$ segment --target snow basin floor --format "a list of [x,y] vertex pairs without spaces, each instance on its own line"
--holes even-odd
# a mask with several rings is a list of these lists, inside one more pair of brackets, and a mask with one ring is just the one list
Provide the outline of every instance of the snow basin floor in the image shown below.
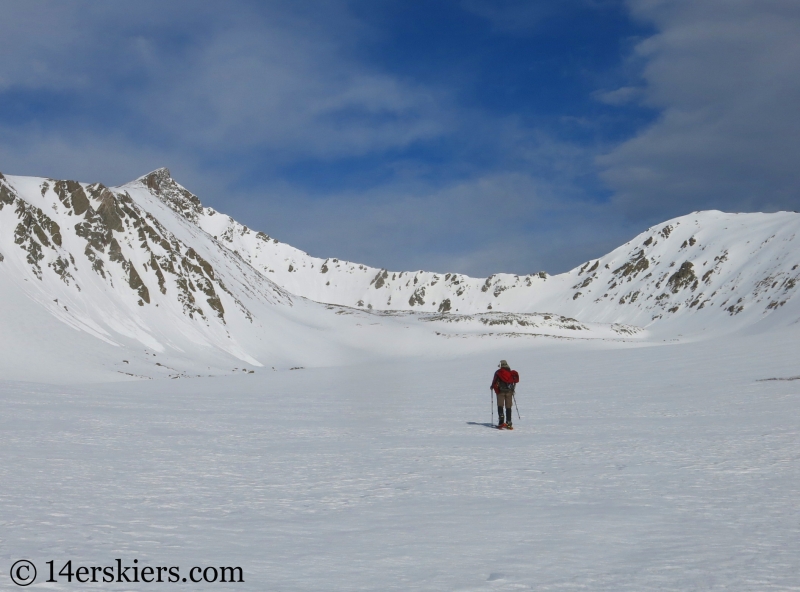
[[7,572],[16,559],[31,559],[41,574],[31,589],[173,589],[170,584],[44,584],[45,562],[111,566],[116,558],[150,566],[242,566],[245,584],[190,584],[192,590],[728,590],[800,590],[800,381],[764,381],[800,375],[791,335],[782,341],[765,336],[632,349],[516,350],[501,352],[522,375],[514,433],[489,429],[491,406],[488,384],[499,356],[484,354],[438,362],[406,360],[378,365],[289,371],[235,377],[61,387],[26,383],[0,382],[0,587],[14,589]]

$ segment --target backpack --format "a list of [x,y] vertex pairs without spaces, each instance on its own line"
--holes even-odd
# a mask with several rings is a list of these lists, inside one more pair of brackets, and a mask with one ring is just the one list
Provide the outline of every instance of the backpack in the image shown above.
[[504,373],[506,378],[510,379],[508,382],[504,381],[498,373],[498,389],[504,392],[513,391],[515,390],[515,386],[519,381],[519,376],[518,372],[514,370],[511,370]]

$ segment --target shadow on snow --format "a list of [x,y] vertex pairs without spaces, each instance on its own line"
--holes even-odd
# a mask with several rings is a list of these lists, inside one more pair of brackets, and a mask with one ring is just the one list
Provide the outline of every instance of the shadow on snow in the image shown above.
[[467,422],[466,421],[467,425],[480,426],[486,427],[494,429],[497,429],[495,424],[489,423],[483,423],[475,422],[469,421],[471,422]]

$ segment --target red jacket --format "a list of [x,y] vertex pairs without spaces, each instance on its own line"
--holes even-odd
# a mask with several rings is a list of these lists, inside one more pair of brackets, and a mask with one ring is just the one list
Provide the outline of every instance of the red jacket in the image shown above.
[[517,371],[512,370],[505,368],[500,368],[495,372],[491,388],[498,394],[500,390],[499,385],[501,381],[510,384],[515,384],[519,382],[519,375]]

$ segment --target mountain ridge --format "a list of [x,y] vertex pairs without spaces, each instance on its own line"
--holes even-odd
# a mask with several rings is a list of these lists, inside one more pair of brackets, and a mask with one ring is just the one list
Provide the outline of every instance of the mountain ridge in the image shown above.
[[[168,169],[159,169],[134,181],[149,186],[159,184],[172,207],[287,291],[320,302],[379,310],[397,310],[470,314],[489,311],[512,312],[540,312],[548,309],[589,321],[631,323],[645,326],[690,309],[722,308],[730,317],[758,308],[762,314],[784,306],[795,293],[800,277],[800,259],[794,239],[800,227],[800,214],[793,212],[734,214],[712,210],[680,216],[651,227],[610,253],[554,277],[542,272],[527,275],[495,274],[486,278],[474,278],[458,273],[392,271],[332,258],[320,259],[248,228],[232,218],[201,205],[199,199],[169,177]],[[776,237],[790,244],[778,254],[780,264],[761,263],[765,273],[751,267],[738,279],[740,261],[734,262],[730,257],[749,258],[759,250],[746,254],[737,246],[761,233],[762,247]],[[734,301],[721,295],[729,290],[738,294]],[[748,288],[738,295],[739,284]]]
[[[449,347],[482,348],[493,339],[546,337],[617,342],[719,334],[748,327],[787,326],[800,318],[796,295],[800,277],[800,255],[795,237],[800,233],[800,215],[792,213],[756,214],[697,212],[652,227],[611,252],[557,276],[499,274],[479,279],[456,273],[396,272],[332,258],[317,258],[248,227],[208,207],[161,168],[119,187],[42,178],[0,175],[0,276],[4,297],[0,318],[8,342],[0,343],[0,355],[17,356],[14,339],[23,340],[25,328],[14,318],[15,310],[36,310],[127,354],[102,354],[107,370],[133,376],[187,376],[203,367],[212,372],[270,367],[279,368],[333,364],[385,355],[442,355],[442,339],[451,339]],[[39,317],[26,325],[52,326]],[[167,364],[153,359],[162,355],[172,356]],[[19,299],[38,303],[33,309]]]

